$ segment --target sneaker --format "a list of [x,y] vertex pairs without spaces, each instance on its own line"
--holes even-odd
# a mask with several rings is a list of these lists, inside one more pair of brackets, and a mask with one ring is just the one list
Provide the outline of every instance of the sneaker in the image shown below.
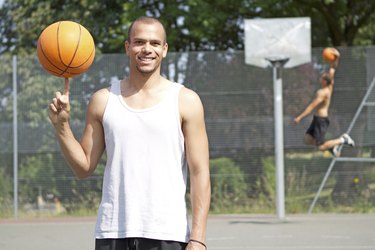
[[339,145],[334,146],[333,148],[329,149],[329,151],[333,156],[334,157],[339,157],[340,155],[339,149]]
[[355,146],[355,142],[354,141],[348,134],[344,133],[342,136],[343,140],[344,138],[344,143],[345,145],[349,145],[349,146],[353,147]]

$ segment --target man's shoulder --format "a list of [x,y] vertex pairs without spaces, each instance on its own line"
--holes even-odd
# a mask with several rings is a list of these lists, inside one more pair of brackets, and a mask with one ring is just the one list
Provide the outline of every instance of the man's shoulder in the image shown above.
[[180,89],[179,93],[180,99],[181,101],[189,103],[191,101],[200,101],[200,98],[197,92],[181,83],[175,82],[173,82],[169,80],[166,81],[168,81],[175,86],[175,87]]
[[328,87],[324,87],[317,90],[316,94],[320,96],[330,96],[332,93],[332,88],[330,88],[327,86]]
[[194,99],[199,98],[198,94],[193,90],[189,88],[182,85],[181,88],[180,95],[184,97],[185,98],[191,99],[192,98]]
[[107,87],[99,89],[94,92],[93,97],[105,97],[109,95],[110,91],[110,87]]
[[87,112],[94,117],[99,121],[102,121],[102,119],[107,102],[109,98],[110,88],[110,87],[106,88],[103,88],[96,91],[92,96],[90,100]]
[[107,102],[108,97],[110,92],[110,87],[108,87],[100,89],[95,92],[94,93],[91,98],[90,102],[94,103],[95,104],[100,105]]

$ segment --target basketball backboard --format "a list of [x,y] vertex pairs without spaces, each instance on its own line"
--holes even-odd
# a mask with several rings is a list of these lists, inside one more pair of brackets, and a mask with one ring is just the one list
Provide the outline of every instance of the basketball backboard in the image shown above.
[[284,67],[289,68],[297,66],[311,61],[311,22],[309,17],[303,17],[299,18],[278,18],[256,19],[249,19],[245,20],[245,63],[265,68],[265,67],[270,66],[270,60],[278,60],[289,59]]

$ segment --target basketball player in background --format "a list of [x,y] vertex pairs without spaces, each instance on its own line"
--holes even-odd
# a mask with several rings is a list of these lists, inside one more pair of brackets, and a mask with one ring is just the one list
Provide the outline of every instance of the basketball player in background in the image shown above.
[[325,140],[325,135],[329,125],[329,120],[328,116],[331,99],[333,93],[335,72],[339,62],[340,54],[337,49],[332,48],[332,52],[335,57],[334,61],[330,63],[330,67],[328,71],[323,73],[320,78],[320,88],[316,91],[314,99],[309,104],[298,116],[294,118],[294,123],[298,124],[307,116],[314,112],[312,123],[305,133],[304,139],[304,143],[308,145],[314,145],[321,151],[329,150],[334,157],[338,157],[340,153],[339,150],[339,146],[343,144],[354,147],[355,143],[349,135],[345,133],[335,139]]

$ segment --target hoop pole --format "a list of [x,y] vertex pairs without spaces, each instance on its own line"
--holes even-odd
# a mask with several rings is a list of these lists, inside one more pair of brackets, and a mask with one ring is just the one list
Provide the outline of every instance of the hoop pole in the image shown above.
[[273,68],[273,78],[274,100],[275,139],[275,156],[276,178],[276,202],[277,216],[280,220],[285,218],[285,196],[284,173],[284,153],[283,130],[283,105],[282,82],[282,68],[285,63],[289,60],[288,58],[276,59],[278,60],[267,59],[271,64]]
[[278,77],[277,70],[278,72],[278,67],[273,67],[273,77],[274,99],[274,106],[275,128],[275,152],[276,174],[276,192],[277,196],[276,199],[277,217],[282,220],[285,216],[285,202],[284,179],[284,162],[283,123],[283,110],[282,87],[282,79]]

